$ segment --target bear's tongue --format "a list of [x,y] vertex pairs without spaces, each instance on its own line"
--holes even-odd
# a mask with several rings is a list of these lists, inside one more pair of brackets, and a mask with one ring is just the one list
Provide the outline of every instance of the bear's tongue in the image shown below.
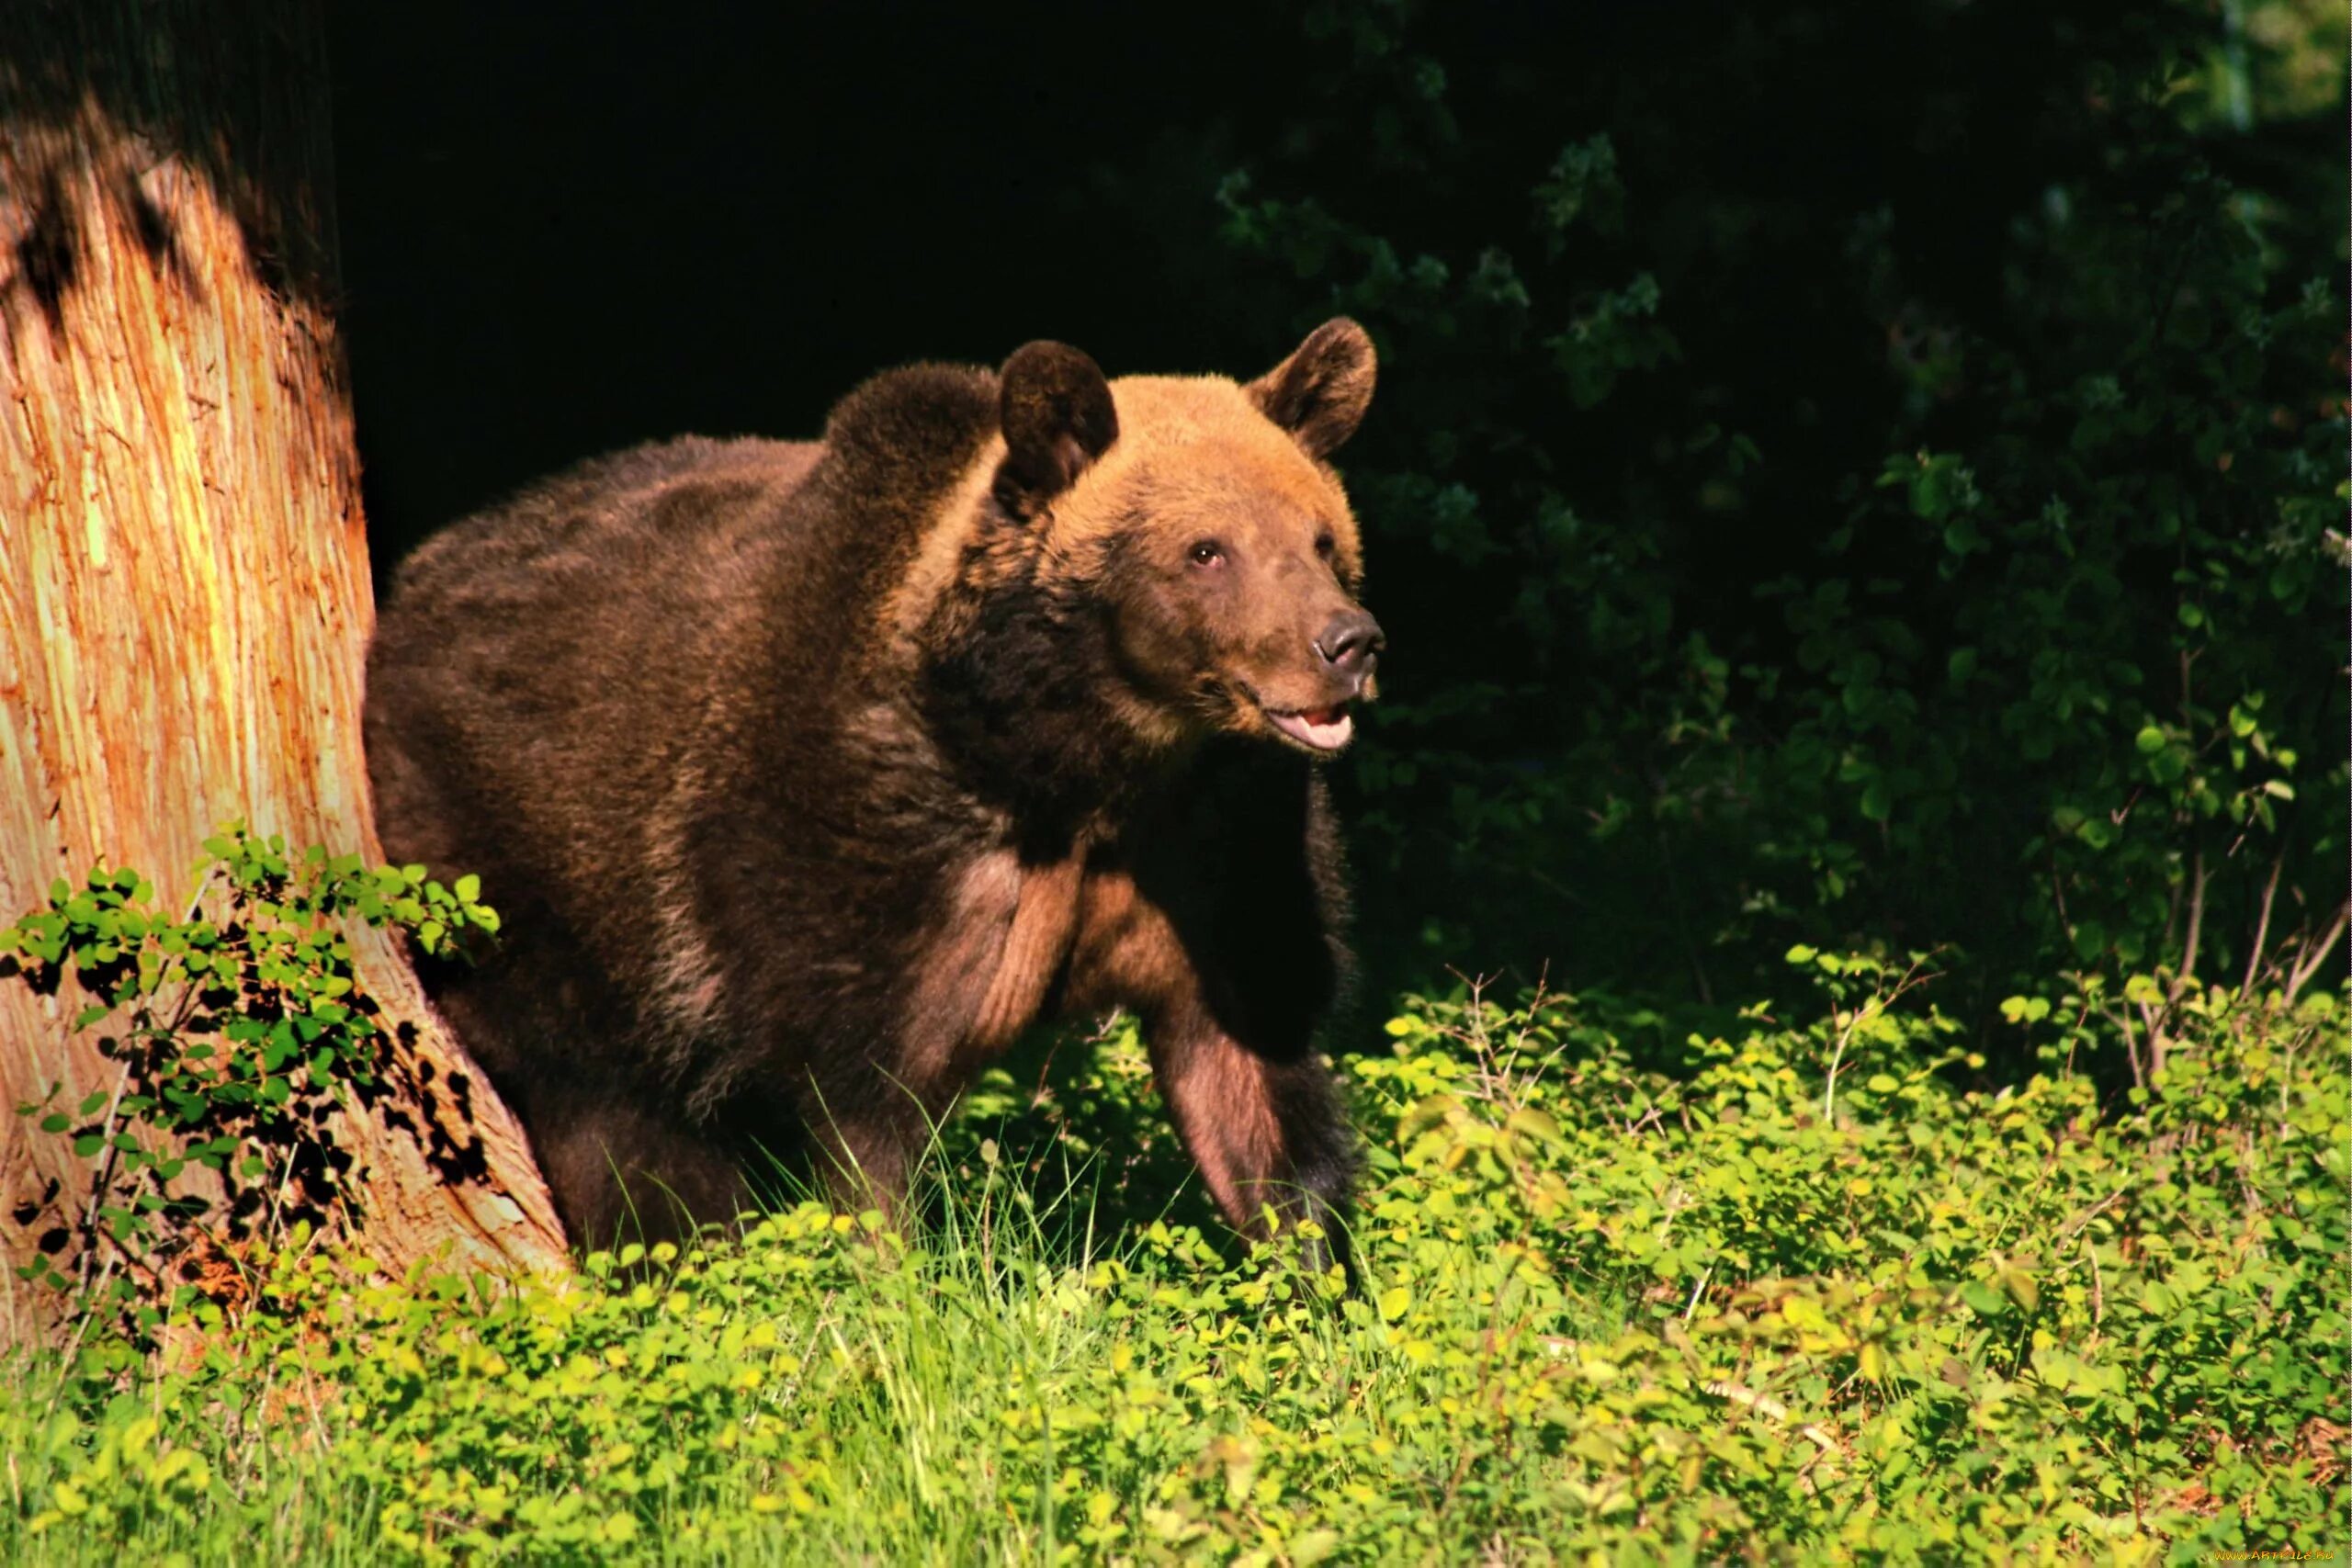
[[1336,705],[1323,710],[1289,714],[1269,712],[1268,716],[1274,725],[1295,739],[1319,750],[1334,750],[1345,745],[1351,734],[1352,719],[1344,707]]

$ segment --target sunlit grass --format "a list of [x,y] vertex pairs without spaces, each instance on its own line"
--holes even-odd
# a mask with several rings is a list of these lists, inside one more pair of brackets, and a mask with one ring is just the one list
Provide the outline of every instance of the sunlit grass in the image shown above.
[[[1351,1067],[1372,1161],[1356,1227],[1362,1293],[1204,1231],[1130,1032],[1067,1051],[1040,1094],[1030,1060],[995,1077],[935,1141],[928,1224],[913,1246],[810,1201],[784,1207],[726,1245],[599,1256],[572,1281],[392,1280],[322,1255],[284,1258],[235,1330],[181,1338],[171,1366],[17,1356],[0,1380],[10,1506],[0,1513],[0,1559],[25,1562],[721,1560],[750,1562],[1132,1561],[1709,1561],[1747,1554],[1910,1561],[2042,1550],[2119,1557],[2302,1538],[2342,1509],[2346,1083],[2319,1041],[2332,1003],[2290,1015],[2222,999],[2178,1020],[2177,1082],[2102,1120],[2087,1082],[2056,1075],[1997,1094],[1953,1088],[1948,1024],[1890,996],[1889,969],[1846,960],[1816,1020],[1698,1043],[1680,1079],[1642,1070],[1576,1005],[1417,1004],[1390,1027],[1396,1048]],[[1840,1064],[1834,1122],[1822,1116],[1829,1062]]]

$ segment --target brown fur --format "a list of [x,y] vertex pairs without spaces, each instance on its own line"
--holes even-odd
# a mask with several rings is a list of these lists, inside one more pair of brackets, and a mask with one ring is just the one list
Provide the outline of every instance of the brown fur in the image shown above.
[[1125,1006],[1140,1016],[1178,1127],[1227,1216],[1255,1230],[1260,1206],[1338,1219],[1352,1146],[1312,1040],[1344,968],[1337,839],[1300,728],[1370,695],[1376,630],[1356,604],[1362,544],[1326,454],[1360,417],[1372,383],[1370,344],[1351,323],[1332,323],[1261,382],[1152,377],[1108,381],[1076,350],[1035,344],[991,374],[929,366],[878,378],[843,400],[820,446],[685,440],[593,463],[436,537],[402,569],[371,653],[368,738],[386,846],[446,875],[474,869],[508,916],[503,944],[480,969],[433,973],[441,1005],[525,1120],[574,1236],[601,1243],[633,1208],[639,1229],[732,1215],[756,1153],[805,1126],[847,1182],[895,1201],[926,1129],[978,1066],[1043,1016]]
[[1038,1017],[1054,977],[1067,958],[1077,923],[1083,871],[1082,856],[1076,852],[1057,863],[1023,870],[1016,908],[992,977],[968,1036],[971,1050],[984,1055],[1008,1048]]

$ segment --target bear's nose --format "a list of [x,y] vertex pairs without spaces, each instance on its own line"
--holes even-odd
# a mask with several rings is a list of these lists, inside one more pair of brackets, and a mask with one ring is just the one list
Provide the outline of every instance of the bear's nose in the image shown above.
[[1385,637],[1376,621],[1362,608],[1353,608],[1336,616],[1315,639],[1315,648],[1325,662],[1344,675],[1360,676],[1368,672],[1385,644]]

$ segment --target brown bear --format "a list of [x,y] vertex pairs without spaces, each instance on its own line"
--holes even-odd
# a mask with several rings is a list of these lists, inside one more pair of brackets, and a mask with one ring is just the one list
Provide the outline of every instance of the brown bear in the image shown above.
[[925,365],[878,375],[838,404],[819,444],[685,438],[593,461],[437,535],[400,570],[370,650],[365,734],[382,840],[395,860],[480,875],[505,926],[494,953],[427,976],[447,1018],[522,1120],[575,1244],[737,1215],[756,1154],[805,1129],[842,1197],[898,1205],[930,1124],[984,1064],[1038,1020],[1126,1008],[1139,1018],[1159,1087],[1211,1195],[1237,1228],[1262,1235],[1266,1213],[1320,1221],[1340,1262],[1354,1143],[1315,1038],[1346,968],[1340,847],[1317,763],[1348,743],[1351,705],[1372,699],[1382,632],[1359,603],[1359,531],[1327,457],[1357,428],[1374,386],[1374,351],[1358,324],[1335,319],[1260,380],[1136,376],[1112,381],[1074,348],[1031,343],[997,371]]

